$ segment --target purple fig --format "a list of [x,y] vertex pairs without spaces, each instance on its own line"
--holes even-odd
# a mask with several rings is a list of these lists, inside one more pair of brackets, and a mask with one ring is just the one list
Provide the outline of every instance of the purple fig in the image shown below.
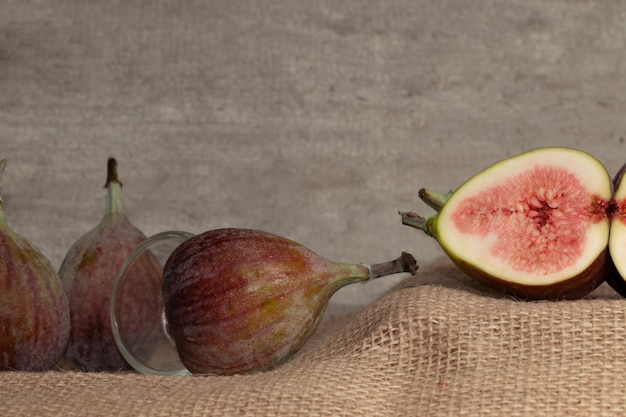
[[[68,340],[70,326],[68,302],[57,273],[47,258],[29,241],[9,228],[4,215],[2,200],[0,196],[0,370],[42,371],[51,368],[62,355]],[[2,181],[6,160],[1,160],[0,165],[0,186]]]
[[267,370],[287,360],[298,351],[312,334],[321,319],[330,298],[340,287],[357,282],[365,282],[382,276],[403,272],[415,273],[417,266],[414,257],[407,253],[392,262],[373,265],[335,263],[320,257],[304,246],[291,240],[258,230],[228,228],[209,231],[190,238],[174,250],[166,262],[163,274],[163,294],[169,333],[175,341],[181,361],[193,373],[232,374]]
[[452,193],[442,194],[421,190],[419,196],[439,213],[429,217],[409,212],[401,213],[404,224],[420,229],[436,239],[442,248],[458,267],[472,277],[517,297],[529,299],[572,299],[584,296],[605,280],[611,265],[607,247],[608,243],[611,211],[611,180],[606,170],[599,161],[587,153],[573,149],[555,147],[537,149],[508,158],[493,165],[473,176]]
[[[69,299],[71,324],[71,330],[65,358],[88,370],[117,370],[130,368],[116,346],[111,328],[109,312],[112,291],[115,278],[128,253],[147,237],[130,222],[124,210],[122,202],[122,185],[117,176],[117,164],[115,158],[108,158],[106,185],[107,195],[104,217],[98,225],[72,245],[62,263],[59,274]],[[160,283],[162,268],[152,253],[148,252],[138,259],[134,271],[146,277],[135,281],[142,283],[124,290],[125,310],[121,312],[127,327],[124,332],[133,336],[134,343],[142,343],[142,340],[150,337],[149,332],[157,330],[161,324],[153,322],[163,307],[159,303],[161,290]]]

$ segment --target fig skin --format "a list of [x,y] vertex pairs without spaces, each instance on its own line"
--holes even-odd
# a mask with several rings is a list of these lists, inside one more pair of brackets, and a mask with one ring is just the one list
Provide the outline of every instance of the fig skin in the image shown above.
[[526,285],[505,280],[489,274],[473,265],[458,258],[452,260],[456,265],[469,276],[481,282],[486,285],[501,291],[519,299],[532,300],[548,300],[552,301],[580,299],[594,290],[606,280],[612,273],[609,255],[607,248],[585,270],[571,278],[548,285]]
[[[2,202],[0,197],[0,307],[0,370],[41,371],[50,369],[61,357],[68,341],[70,326],[68,302],[56,271],[43,253],[28,240],[11,229],[5,219]],[[6,161],[2,160],[0,164],[0,186]]]
[[[612,262],[606,245],[602,247],[604,238],[593,238],[589,253],[584,253],[586,261],[582,270],[573,270],[570,277],[564,276],[555,281],[541,284],[542,273],[538,271],[534,277],[525,276],[524,281],[517,279],[517,273],[510,265],[506,279],[487,270],[488,257],[485,253],[482,261],[476,261],[474,257],[454,250],[448,246],[453,238],[441,232],[442,217],[454,215],[464,201],[484,190],[498,189],[499,194],[492,196],[497,211],[498,204],[504,204],[503,211],[509,208],[506,204],[516,203],[501,190],[508,190],[514,195],[517,191],[502,186],[509,179],[523,178],[529,185],[534,183],[525,176],[532,169],[549,170],[555,168],[559,172],[566,170],[568,174],[574,173],[569,168],[584,162],[590,164],[585,168],[591,170],[592,179],[586,178],[580,185],[582,204],[588,204],[585,214],[594,228],[594,233],[605,233],[608,245],[609,221],[612,211],[610,178],[604,167],[588,153],[568,148],[539,148],[501,161],[465,181],[455,192],[441,194],[422,189],[419,193],[420,198],[438,213],[433,216],[423,216],[410,212],[400,212],[403,223],[421,230],[435,238],[449,257],[463,272],[485,284],[521,299],[563,300],[580,298],[592,291],[613,274]],[[544,200],[541,221],[558,228],[552,232],[558,237],[561,230],[559,220],[553,217],[553,209]],[[553,178],[555,190],[563,184],[559,183],[565,179],[556,174]],[[451,200],[456,197],[453,207],[446,211]],[[533,189],[532,194],[522,198],[531,199],[537,191]],[[517,166],[513,160],[521,156],[521,162]],[[520,243],[516,241],[510,243],[514,249]],[[576,178],[580,181],[583,176],[579,170]],[[560,163],[560,159],[567,160],[570,165]],[[526,228],[534,223],[529,222],[522,225]],[[486,204],[485,213],[490,212],[490,207]],[[480,236],[477,229],[470,232]],[[583,243],[590,237],[585,233]],[[566,197],[560,204],[569,203]],[[532,210],[531,202],[525,210]],[[492,250],[485,245],[484,251]],[[544,265],[548,271],[549,261]],[[461,189],[463,194],[455,196]],[[537,279],[537,284],[529,283]],[[493,180],[487,177],[494,174]],[[542,265],[537,257],[536,263]],[[554,187],[551,183],[545,187]],[[452,229],[448,225],[446,232]],[[561,219],[563,214],[557,213]],[[520,190],[525,188],[520,184]]]
[[312,334],[322,317],[328,301],[334,292],[346,285],[400,272],[416,273],[417,265],[413,256],[405,253],[395,261],[374,265],[356,265],[335,263],[320,257],[304,246],[288,239],[258,230],[228,228],[209,231],[193,237],[183,243],[171,254],[164,267],[163,280],[163,294],[169,333],[175,341],[180,358],[190,372],[228,375],[268,370],[286,361],[298,351]]
[[610,248],[608,248],[609,254],[608,264],[606,268],[605,279],[606,283],[622,297],[626,298],[626,282],[618,270],[613,259]]
[[[114,341],[110,320],[110,304],[114,280],[122,264],[132,250],[147,237],[130,222],[123,207],[122,200],[122,185],[117,176],[117,161],[113,158],[109,158],[107,168],[107,198],[104,217],[98,225],[75,242],[68,251],[59,270],[59,275],[69,299],[71,326],[69,341],[64,357],[88,371],[105,371],[130,369],[130,365],[124,360]],[[134,269],[135,273],[142,274],[146,277],[133,281],[142,283],[130,288],[125,288],[124,298],[135,302],[125,302],[126,309],[118,314],[123,317],[126,327],[123,332],[133,336],[135,344],[150,338],[151,332],[157,332],[162,325],[154,320],[160,315],[154,312],[163,309],[159,302],[161,266],[151,252],[147,252],[137,260]]]

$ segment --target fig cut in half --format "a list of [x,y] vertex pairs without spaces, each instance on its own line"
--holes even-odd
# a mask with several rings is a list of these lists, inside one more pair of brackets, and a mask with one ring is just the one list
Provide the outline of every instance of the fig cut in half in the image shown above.
[[615,269],[615,273],[607,275],[606,281],[617,292],[624,297],[626,297],[626,183],[624,183],[623,178],[626,171],[626,163],[618,172],[613,181],[614,186],[613,201],[613,213],[611,219],[611,228],[609,240],[609,250],[611,259]]
[[518,298],[555,300],[579,298],[589,293],[605,280],[611,264],[608,248],[612,193],[610,176],[603,165],[593,155],[574,149],[555,147],[531,150],[498,162],[470,178],[452,193],[440,194],[421,189],[420,197],[439,213],[428,218],[411,212],[401,213],[404,224],[418,228],[435,238],[455,264],[468,275]]

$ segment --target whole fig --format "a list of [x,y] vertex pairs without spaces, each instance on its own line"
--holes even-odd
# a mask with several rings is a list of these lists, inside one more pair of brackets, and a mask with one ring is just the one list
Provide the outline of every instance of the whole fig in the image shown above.
[[434,216],[423,216],[410,212],[401,213],[404,224],[420,229],[436,239],[441,247],[458,267],[472,277],[517,297],[527,299],[575,299],[588,294],[606,279],[612,268],[608,248],[610,221],[612,206],[611,180],[604,166],[590,154],[571,148],[552,147],[532,150],[500,161],[471,177],[452,193],[440,194],[422,189],[419,196],[438,213]]
[[233,374],[267,370],[287,360],[299,350],[312,334],[321,319],[330,298],[340,287],[357,282],[364,282],[386,275],[403,272],[415,273],[417,265],[412,255],[405,253],[394,261],[373,265],[356,265],[331,262],[319,256],[304,246],[288,239],[258,230],[228,228],[209,231],[190,238],[175,249],[165,263],[163,275],[163,295],[169,332],[175,341],[181,361],[192,373]]
[[[147,237],[130,222],[123,207],[122,198],[122,185],[117,176],[117,161],[109,157],[107,167],[107,178],[106,182],[107,196],[104,216],[99,224],[72,245],[65,257],[59,271],[59,275],[69,299],[71,324],[71,330],[65,358],[88,370],[117,370],[130,368],[120,353],[114,341],[109,314],[113,284],[118,271],[131,250]],[[153,312],[163,309],[159,303],[160,283],[162,268],[152,253],[148,252],[138,259],[134,271],[146,277],[136,281],[142,283],[125,290],[124,299],[135,301],[125,303],[126,310],[121,312],[128,327],[123,331],[132,336],[135,344],[149,338],[152,331],[158,331],[161,322],[155,322],[154,318],[159,316]]]
[[[42,252],[24,237],[16,233],[8,226],[4,214],[2,200],[0,196],[0,370],[42,371],[51,368],[62,355],[68,340],[70,326],[68,302],[56,271]],[[1,184],[7,159],[0,161],[0,186]]]

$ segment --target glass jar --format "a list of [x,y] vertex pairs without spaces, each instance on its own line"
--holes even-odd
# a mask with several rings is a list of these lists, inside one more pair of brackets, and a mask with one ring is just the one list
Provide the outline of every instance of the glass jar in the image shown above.
[[117,275],[114,283],[110,306],[110,314],[111,326],[115,342],[124,359],[137,371],[144,374],[169,375],[189,375],[190,373],[180,361],[175,343],[168,333],[161,292],[157,291],[154,296],[161,298],[155,301],[156,307],[151,310],[149,318],[141,326],[150,326],[152,329],[142,329],[142,337],[137,337],[135,331],[137,323],[128,323],[130,314],[124,313],[133,308],[136,298],[128,296],[128,288],[139,288],[145,284],[145,280],[150,279],[143,272],[139,258],[145,256],[154,256],[160,265],[161,275],[158,279],[162,279],[162,269],[166,261],[174,249],[183,242],[195,235],[182,231],[166,231],[149,237],[132,250],[122,265]]

